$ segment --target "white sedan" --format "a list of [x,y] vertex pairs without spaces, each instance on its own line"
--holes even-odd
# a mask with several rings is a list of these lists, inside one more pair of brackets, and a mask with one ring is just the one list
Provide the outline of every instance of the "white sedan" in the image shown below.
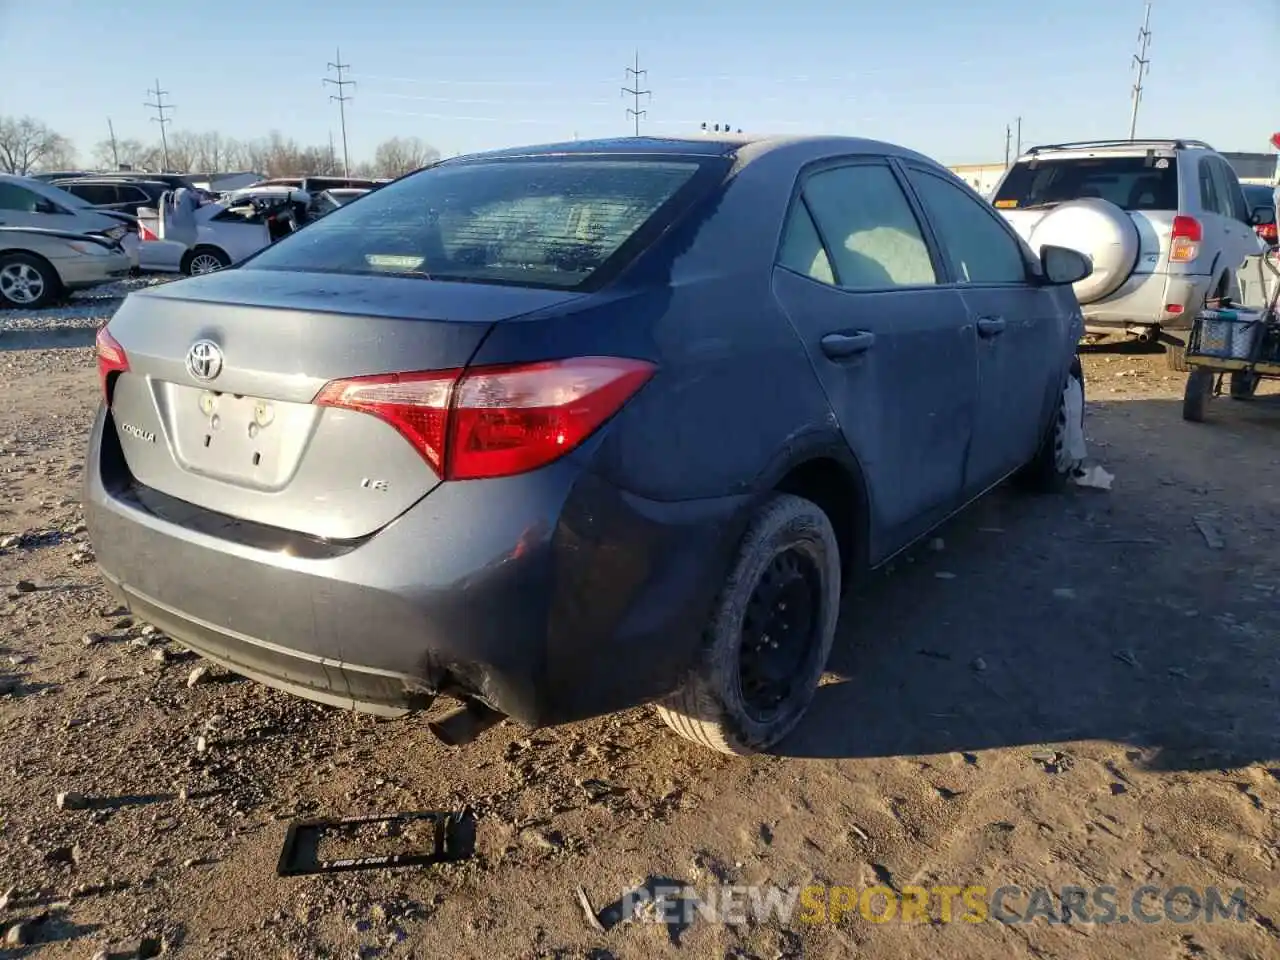
[[188,275],[207,273],[222,269],[257,252],[272,242],[271,232],[266,219],[258,213],[215,202],[204,204],[195,210],[196,242],[189,247],[183,243],[165,239],[161,236],[157,210],[139,209],[139,227],[138,262],[141,270],[151,272],[178,272]]

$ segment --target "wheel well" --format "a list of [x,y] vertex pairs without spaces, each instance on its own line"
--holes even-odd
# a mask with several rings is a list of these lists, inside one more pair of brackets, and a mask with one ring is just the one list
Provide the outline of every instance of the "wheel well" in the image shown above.
[[206,243],[199,243],[190,248],[184,255],[184,261],[189,260],[199,253],[204,252],[209,252],[217,254],[224,258],[230,263],[230,257],[222,248],[214,244]]
[[775,491],[795,495],[813,502],[826,514],[833,527],[840,552],[842,583],[848,584],[866,564],[867,516],[865,489],[859,474],[834,459],[826,457],[806,461],[792,468],[775,487]]
[[0,259],[10,255],[20,255],[39,262],[48,268],[60,290],[62,287],[62,279],[56,267],[45,257],[33,251],[22,248],[11,248],[9,249],[0,249]]

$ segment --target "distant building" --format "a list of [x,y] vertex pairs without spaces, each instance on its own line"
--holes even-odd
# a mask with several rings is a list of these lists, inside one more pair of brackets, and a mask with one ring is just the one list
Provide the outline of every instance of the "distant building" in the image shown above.
[[1261,184],[1272,184],[1280,182],[1280,154],[1272,152],[1266,153],[1240,152],[1222,152],[1222,156],[1229,162],[1242,182]]
[[949,166],[949,169],[984,197],[988,197],[994,190],[1007,169],[1003,162],[995,163],[962,164]]

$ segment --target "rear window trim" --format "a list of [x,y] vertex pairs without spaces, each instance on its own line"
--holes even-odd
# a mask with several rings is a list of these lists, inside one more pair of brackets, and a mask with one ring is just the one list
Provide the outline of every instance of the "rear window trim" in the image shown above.
[[[529,280],[485,277],[460,277],[443,273],[422,275],[361,272],[305,266],[261,266],[253,263],[272,246],[263,248],[236,265],[237,269],[303,273],[308,272],[347,276],[393,276],[423,280],[551,290],[573,293],[594,293],[610,285],[635,264],[658,239],[685,219],[697,202],[722,187],[732,171],[733,156],[650,152],[575,152],[471,157],[455,158],[411,173],[392,182],[397,183],[447,168],[457,169],[469,165],[595,162],[644,162],[680,164],[694,168],[688,179],[657,208],[639,228],[635,231],[587,277],[573,285],[534,282]],[[384,190],[392,184],[384,184],[378,190]],[[339,212],[342,206],[328,215]]]

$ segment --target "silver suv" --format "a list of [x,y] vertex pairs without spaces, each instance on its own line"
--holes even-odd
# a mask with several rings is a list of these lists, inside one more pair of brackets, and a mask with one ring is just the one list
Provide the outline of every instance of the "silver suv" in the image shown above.
[[1092,257],[1095,271],[1075,286],[1088,333],[1096,335],[1121,332],[1144,341],[1163,340],[1171,369],[1186,370],[1184,339],[1167,331],[1187,331],[1207,297],[1238,296],[1235,273],[1246,257],[1263,249],[1254,226],[1272,215],[1248,207],[1237,176],[1227,161],[1206,143],[1197,140],[1145,139],[1141,140],[1076,142],[1030,148],[1005,174],[992,196],[992,203],[1034,250],[1045,244],[1073,248]]

